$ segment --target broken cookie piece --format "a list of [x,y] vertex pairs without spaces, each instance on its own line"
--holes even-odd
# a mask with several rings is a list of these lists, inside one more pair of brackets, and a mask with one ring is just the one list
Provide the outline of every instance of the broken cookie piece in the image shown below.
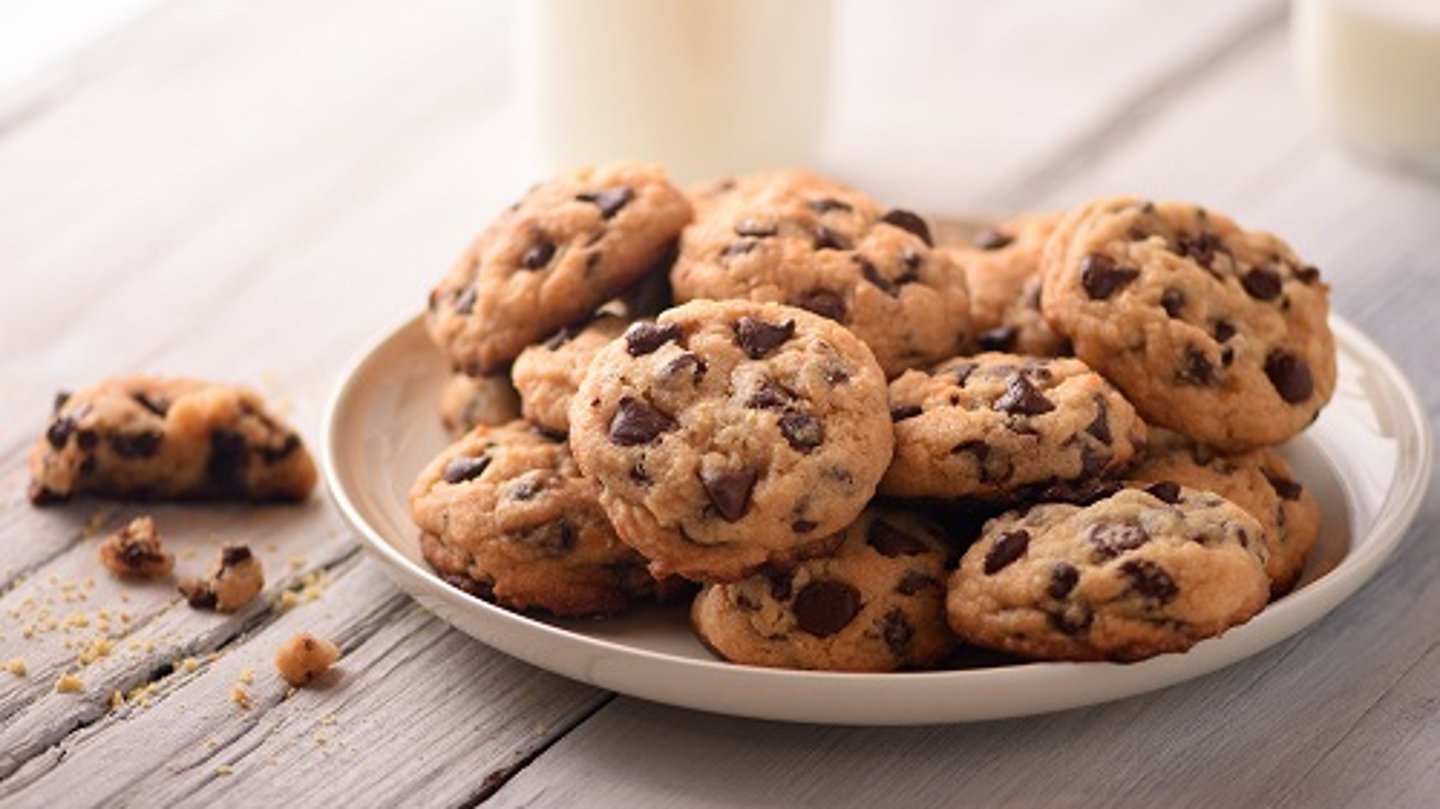
[[310,684],[327,672],[340,655],[340,650],[336,644],[307,632],[298,632],[277,651],[275,662],[280,673],[291,686],[300,687]]
[[136,518],[123,528],[107,537],[99,546],[99,556],[103,565],[117,576],[132,578],[160,578],[170,574],[174,566],[174,556],[162,546],[153,518],[147,516]]
[[218,558],[204,580],[192,578],[180,582],[179,590],[193,608],[210,609],[228,613],[237,611],[261,592],[264,583],[263,570],[260,560],[244,545],[230,544],[223,547]]
[[37,505],[66,500],[76,494],[145,499],[227,499],[257,501],[299,501],[308,496],[316,481],[316,469],[298,434],[267,409],[258,394],[244,388],[184,378],[131,376],[114,378],[76,394],[58,393],[49,425],[30,453],[30,499]]

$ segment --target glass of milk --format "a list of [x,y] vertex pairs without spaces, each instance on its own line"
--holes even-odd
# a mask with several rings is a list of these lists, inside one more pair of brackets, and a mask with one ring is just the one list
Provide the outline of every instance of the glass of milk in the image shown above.
[[519,15],[518,83],[521,107],[537,157],[549,172],[601,161],[630,158],[662,163],[683,183],[764,167],[812,163],[828,106],[832,12],[830,0],[522,0],[516,4]]
[[1320,111],[1346,142],[1361,151],[1440,178],[1440,0],[1293,0],[1292,28],[1295,52],[1305,88]]

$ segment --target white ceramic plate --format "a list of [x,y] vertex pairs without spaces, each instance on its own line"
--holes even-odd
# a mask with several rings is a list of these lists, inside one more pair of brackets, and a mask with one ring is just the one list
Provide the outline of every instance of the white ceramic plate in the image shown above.
[[1337,318],[1333,322],[1339,348],[1339,385],[1333,401],[1307,433],[1282,448],[1298,477],[1315,491],[1324,513],[1324,530],[1300,586],[1246,624],[1188,651],[1129,665],[1045,663],[893,674],[820,673],[736,666],[715,660],[691,635],[683,608],[643,610],[631,616],[603,621],[542,620],[505,611],[444,584],[422,560],[405,493],[423,465],[448,443],[437,416],[437,396],[449,370],[416,318],[383,337],[347,371],[327,410],[322,460],[328,487],[339,509],[395,581],[427,609],[468,634],[518,658],[573,679],[658,702],[747,717],[838,724],[904,725],[970,721],[1020,716],[1087,705],[1150,691],[1209,673],[1261,651],[1321,618],[1372,576],[1400,541],[1426,490],[1431,458],[1428,424],[1408,384],[1387,357],[1355,328]]

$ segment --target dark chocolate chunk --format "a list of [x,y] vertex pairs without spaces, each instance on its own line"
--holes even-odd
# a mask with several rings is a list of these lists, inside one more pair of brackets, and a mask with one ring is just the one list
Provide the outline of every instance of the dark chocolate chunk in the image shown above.
[[1320,273],[1319,269],[1313,266],[1307,265],[1296,269],[1295,274],[1296,278],[1307,285],[1315,284],[1320,278]]
[[74,421],[69,417],[60,417],[50,424],[46,431],[46,438],[49,444],[56,450],[63,449],[76,426]]
[[1168,504],[1175,504],[1180,501],[1181,493],[1181,487],[1176,482],[1170,481],[1161,481],[1153,484],[1147,487],[1146,491],[1158,499]]
[[1219,384],[1219,379],[1214,366],[1201,349],[1193,345],[1186,348],[1181,365],[1176,372],[1178,382],[1206,387],[1212,387]]
[[993,575],[1011,564],[1020,558],[1026,553],[1030,539],[1029,532],[1022,529],[1001,534],[986,554],[983,563],[983,572],[987,575]]
[[204,582],[198,579],[190,578],[181,581],[178,586],[179,591],[191,607],[198,609],[215,609],[218,602],[215,592]]
[[145,431],[140,433],[130,434],[123,433],[110,436],[109,441],[112,450],[121,457],[129,459],[140,458],[147,458],[153,456],[161,442],[164,434],[154,431]]
[[55,394],[52,405],[52,413],[58,414],[72,396],[71,392],[60,390]]
[[749,508],[751,495],[758,476],[754,469],[730,470],[702,469],[700,473],[701,482],[710,500],[721,517],[727,522],[734,522],[743,517]]
[[1093,622],[1093,612],[1087,605],[1076,603],[1067,603],[1061,611],[1049,614],[1050,623],[1059,631],[1065,634],[1073,636],[1081,634],[1087,631]]
[[814,243],[816,250],[825,250],[829,249],[840,250],[847,250],[851,248],[850,244],[844,237],[827,227],[820,225],[815,227],[814,236]]
[[1052,565],[1050,581],[1046,591],[1052,598],[1063,599],[1069,594],[1079,582],[1079,570],[1068,562],[1060,561]]
[[667,377],[673,377],[681,373],[690,372],[693,376],[694,381],[698,383],[704,376],[709,366],[696,355],[690,352],[686,352],[676,356],[667,362],[661,372]]
[[906,657],[914,633],[902,609],[898,607],[894,607],[887,612],[883,620],[882,636],[887,646],[896,659],[903,661]]
[[860,269],[862,277],[869,283],[875,286],[890,297],[897,297],[899,293],[899,286],[882,275],[871,261],[857,253],[851,257]]
[[535,270],[545,267],[553,257],[556,251],[556,245],[541,235],[522,255],[521,263],[524,268],[531,270]]
[[767,379],[762,381],[756,390],[746,402],[746,406],[751,409],[774,410],[783,410],[795,402],[795,398],[793,394],[772,380]]
[[896,592],[908,596],[914,596],[928,588],[939,588],[940,584],[937,580],[918,571],[908,570],[896,585]]
[[[77,446],[86,450],[94,448],[99,442],[99,433],[95,430],[87,428],[80,428],[76,433],[76,438]],[[84,411],[77,411],[77,413]]]
[[1178,593],[1178,588],[1171,576],[1155,562],[1145,559],[1133,559],[1122,563],[1119,570],[1130,579],[1132,588],[1142,596],[1153,599],[1162,604],[1172,601]]
[[822,215],[831,211],[838,210],[849,212],[853,209],[851,205],[841,200],[830,198],[819,198],[821,199],[810,200],[808,205],[813,212],[819,215]]
[[789,300],[789,304],[806,310],[835,321],[843,323],[846,317],[847,309],[843,295],[834,291],[823,289],[814,289],[799,295]]
[[1298,500],[1303,492],[1303,486],[1297,482],[1283,478],[1266,470],[1261,470],[1272,487],[1283,500]]
[[810,453],[824,441],[824,431],[822,423],[812,415],[796,411],[789,411],[780,416],[779,423],[780,431],[792,448],[803,453]]
[[1038,390],[1023,373],[1014,373],[1009,378],[1006,391],[994,404],[993,410],[1014,414],[1031,416],[1043,414],[1055,410],[1055,405]]
[[1018,329],[1011,326],[1002,326],[984,331],[976,336],[981,349],[988,351],[998,351],[1007,352],[1014,349],[1018,336]]
[[1086,535],[1086,539],[1094,548],[1094,556],[1097,561],[1104,561],[1118,556],[1127,551],[1141,547],[1150,541],[1151,537],[1141,526],[1135,524],[1102,522],[1094,525]]
[[978,367],[977,363],[966,362],[962,362],[954,365],[944,372],[955,377],[957,385],[963,386],[971,375]]
[[1175,288],[1167,288],[1162,294],[1160,301],[1162,307],[1166,312],[1169,317],[1175,318],[1180,316],[1187,302],[1187,298],[1185,294],[1182,290]]
[[798,519],[791,522],[791,529],[793,533],[800,534],[805,534],[813,532],[818,526],[817,522],[803,519]]
[[678,425],[673,418],[655,409],[643,400],[627,396],[620,400],[610,425],[609,438],[612,443],[621,446],[632,446],[650,443],[663,433],[676,429]]
[[1097,409],[1096,416],[1086,428],[1086,433],[1107,445],[1111,443],[1113,438],[1108,419],[1108,408],[1104,396],[1096,393],[1093,398]]
[[920,415],[923,411],[921,407],[917,405],[907,405],[891,409],[890,414],[893,422],[900,422]]
[[561,519],[540,525],[515,535],[516,540],[549,556],[563,556],[572,551],[577,539],[577,530],[568,520]]
[[760,359],[772,350],[786,342],[794,335],[796,327],[795,321],[789,320],[780,325],[775,325],[747,316],[739,319],[735,327],[737,343],[751,359]]
[[1088,296],[1096,301],[1110,298],[1118,291],[1132,282],[1139,276],[1139,270],[1117,266],[1113,259],[1103,254],[1089,254],[1081,263],[1081,283]]
[[728,245],[721,251],[720,258],[723,260],[737,256],[747,254],[754,250],[759,244],[755,241],[739,241]]
[[521,479],[511,486],[504,492],[504,496],[511,500],[522,502],[528,502],[543,490],[546,482],[542,477],[535,475],[530,475]]
[[1014,237],[995,229],[988,229],[976,237],[972,244],[982,250],[991,251],[1001,249],[1008,246],[1014,242]]
[[629,326],[624,333],[624,337],[629,355],[635,357],[647,355],[653,352],[665,343],[680,338],[681,328],[675,323],[660,324],[650,321],[639,321]]
[[911,233],[919,238],[928,246],[934,247],[934,243],[928,225],[923,218],[910,211],[901,209],[893,209],[882,216],[881,221]]
[[247,448],[247,442],[244,434],[222,429],[215,429],[210,436],[210,451],[206,466],[206,474],[211,487],[221,493],[240,493],[243,488],[243,471],[245,467]]
[[151,397],[142,391],[133,393],[132,398],[142,407],[154,414],[162,418],[166,416],[170,405],[169,401],[162,397]]
[[924,542],[882,519],[875,519],[870,523],[866,533],[867,543],[879,553],[890,558],[915,555],[925,552],[929,548]]
[[1181,255],[1193,259],[1208,270],[1211,268],[1216,252],[1225,250],[1224,243],[1214,234],[1207,232],[1203,232],[1194,237],[1181,236],[1178,240],[1178,247]]
[[457,457],[448,462],[442,471],[442,478],[446,483],[455,484],[471,480],[481,475],[490,464],[492,459],[487,453],[477,457]]
[[778,601],[784,601],[790,599],[792,592],[792,572],[773,570],[766,574],[771,596]]
[[1310,398],[1314,391],[1313,378],[1307,364],[1293,353],[1280,349],[1275,349],[1267,356],[1264,368],[1266,374],[1282,399],[1290,404],[1298,404]]
[[1236,334],[1236,329],[1231,323],[1225,320],[1217,320],[1214,326],[1214,336],[1217,341],[1222,343],[1226,342]]
[[248,546],[239,544],[229,544],[222,547],[220,562],[222,567],[231,567],[245,562],[251,559],[253,555]]
[[583,193],[576,196],[577,200],[594,204],[599,207],[602,219],[609,220],[634,198],[634,191],[629,186],[622,186],[591,193]]
[[1256,267],[1250,270],[1242,276],[1241,281],[1243,287],[1250,296],[1258,300],[1268,301],[1276,298],[1282,293],[1282,281],[1276,272],[1267,268]]
[[852,586],[846,583],[832,580],[816,580],[809,583],[798,592],[792,606],[799,628],[815,637],[827,637],[840,631],[851,622],[860,611],[861,600],[859,592]]

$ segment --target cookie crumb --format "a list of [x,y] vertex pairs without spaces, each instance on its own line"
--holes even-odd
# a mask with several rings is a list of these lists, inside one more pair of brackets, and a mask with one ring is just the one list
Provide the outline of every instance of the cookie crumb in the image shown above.
[[229,695],[230,700],[242,710],[249,710],[251,706],[250,698],[248,692],[243,685],[237,683],[232,688]]
[[112,711],[121,709],[125,704],[125,698],[123,693],[117,689],[112,692],[109,702],[109,706]]
[[231,765],[225,764],[221,764],[216,767],[216,774],[222,776],[228,776],[234,774],[234,769]]
[[84,683],[78,678],[71,674],[66,673],[60,676],[56,682],[55,689],[56,693],[72,693],[84,691]]
[[246,667],[248,668],[243,668],[238,677],[239,682],[248,685],[253,684],[255,677],[255,673],[253,668]]
[[5,669],[13,675],[23,677],[27,675],[28,669],[26,662],[23,658],[15,657],[6,662]]
[[136,518],[123,528],[109,535],[99,546],[99,558],[103,565],[117,576],[129,578],[160,578],[168,575],[174,570],[175,556],[163,547],[153,519],[149,515]]
[[189,578],[180,583],[179,590],[193,608],[210,609],[228,613],[237,611],[260,593],[264,585],[263,569],[260,560],[250,550],[248,546],[240,544],[228,544],[223,546],[216,561],[204,580]]
[[95,638],[90,645],[81,651],[78,656],[78,661],[83,665],[88,665],[100,659],[108,656],[113,651],[114,643],[110,638],[102,635]]
[[308,632],[299,632],[279,648],[275,660],[276,666],[280,673],[289,684],[297,687],[307,685],[326,673],[340,655],[340,650],[336,645],[326,640],[319,638]]
[[193,657],[184,657],[179,663],[177,667],[188,673],[194,672],[198,669],[199,665],[198,661]]

